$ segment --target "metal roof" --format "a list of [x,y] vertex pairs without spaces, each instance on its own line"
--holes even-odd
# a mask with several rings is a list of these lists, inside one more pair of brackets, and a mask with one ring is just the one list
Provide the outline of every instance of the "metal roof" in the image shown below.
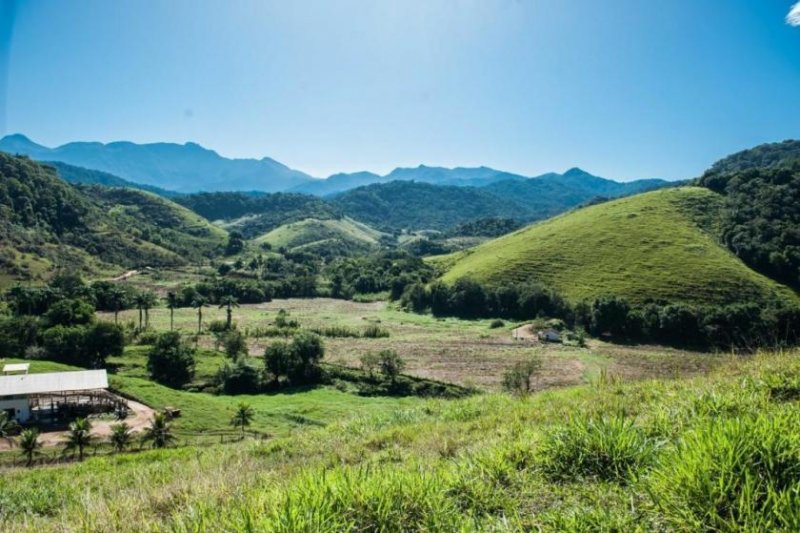
[[0,376],[0,396],[9,396],[52,393],[102,389],[108,388],[108,379],[106,370],[87,370],[81,371],[29,374]]
[[30,365],[29,363],[12,363],[4,365],[3,369],[3,373],[16,372],[28,372]]

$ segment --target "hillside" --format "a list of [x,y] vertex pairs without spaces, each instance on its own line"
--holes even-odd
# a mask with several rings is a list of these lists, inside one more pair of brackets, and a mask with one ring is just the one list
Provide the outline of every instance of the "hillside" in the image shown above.
[[147,191],[166,197],[174,197],[179,195],[177,193],[158,187],[131,182],[109,173],[75,166],[56,161],[52,161],[43,163],[54,168],[55,168],[59,176],[66,181],[73,184],[100,185],[107,187],[116,187],[136,189]]
[[324,219],[338,218],[341,216],[338,210],[323,200],[310,195],[293,193],[249,194],[237,192],[219,192],[215,193],[200,193],[179,197],[176,201],[209,220],[217,221],[223,227],[241,232],[246,238],[254,238],[285,224],[302,220],[307,218]]
[[256,190],[268,192],[289,189],[313,178],[267,157],[260,159],[228,159],[195,143],[178,144],[166,143],[138,144],[124,141],[105,144],[97,142],[73,142],[54,148],[49,148],[35,143],[23,135],[8,135],[0,140],[0,150],[16,154],[26,155],[38,161],[60,161],[71,165],[103,171],[130,181],[184,192],[224,190]]
[[366,251],[377,247],[382,234],[366,225],[346,217],[339,219],[317,219],[311,218],[283,225],[255,239],[256,243],[268,243],[274,248],[285,248],[290,251],[295,251],[299,249],[311,249],[332,244],[354,251]]
[[796,288],[800,288],[800,141],[786,141],[781,143],[763,145],[734,154],[716,163],[697,180],[698,184],[709,188],[723,195],[725,207],[720,225],[721,238],[730,250],[753,268],[771,277]]
[[713,235],[723,207],[723,197],[708,190],[693,186],[646,193],[578,210],[528,227],[456,255],[437,259],[446,270],[443,279],[448,283],[465,276],[494,285],[534,280],[551,287],[573,301],[609,295],[623,296],[634,303],[649,299],[703,304],[757,301],[762,302],[772,299],[778,294],[785,298],[794,298],[790,290],[751,270],[716,241]]
[[346,215],[385,231],[434,229],[443,230],[464,222],[476,219],[493,217],[504,218],[525,218],[527,209],[519,205],[500,198],[482,189],[471,187],[442,186],[406,181],[394,181],[384,184],[375,184],[348,191],[331,198],[331,203]]
[[46,279],[56,268],[69,268],[87,272],[118,270],[123,267],[162,265],[178,265],[212,255],[224,242],[225,232],[213,227],[198,216],[166,199],[145,192],[126,189],[112,189],[96,186],[73,186],[60,179],[53,168],[38,164],[25,157],[17,157],[0,153],[0,270],[4,281],[16,279]]

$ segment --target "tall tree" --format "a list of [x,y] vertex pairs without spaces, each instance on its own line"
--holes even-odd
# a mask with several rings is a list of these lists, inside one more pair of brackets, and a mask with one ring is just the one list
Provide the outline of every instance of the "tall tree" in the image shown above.
[[221,298],[219,308],[226,308],[227,321],[226,322],[226,327],[229,331],[232,326],[232,308],[239,307],[238,301],[233,295],[228,295]]
[[124,307],[126,303],[127,295],[125,291],[119,287],[113,287],[109,292],[108,298],[114,313],[114,318],[115,324],[118,324],[118,315],[120,310]]
[[10,448],[15,444],[12,436],[18,427],[18,425],[15,420],[11,419],[6,411],[2,411],[0,414],[0,439],[5,439],[8,443]]
[[202,329],[202,308],[206,306],[207,302],[205,298],[198,295],[192,302],[192,307],[197,309],[198,315],[198,329],[197,333],[200,334]]
[[150,442],[153,448],[163,448],[167,446],[175,440],[171,430],[171,425],[168,421],[165,414],[161,413],[156,413],[151,421],[150,426],[144,429],[142,440],[144,442]]
[[39,440],[39,432],[35,429],[26,429],[21,432],[18,443],[21,453],[27,458],[26,466],[28,467],[32,466],[34,457],[39,454],[42,444]]
[[89,420],[85,418],[78,418],[69,425],[69,430],[63,443],[65,452],[74,452],[77,448],[79,455],[79,460],[82,461],[84,457],[85,448],[92,444],[94,437],[91,433],[91,424]]
[[179,298],[176,292],[171,291],[167,293],[166,301],[167,305],[170,312],[170,330],[172,331],[174,328],[174,310],[178,307],[179,303]]
[[130,426],[123,422],[111,426],[111,430],[110,441],[116,452],[122,452],[129,445],[133,435],[132,434]]
[[245,433],[245,428],[250,426],[254,416],[254,412],[250,404],[244,402],[238,403],[237,409],[231,421],[231,424],[234,428],[241,427],[242,436],[244,439]]

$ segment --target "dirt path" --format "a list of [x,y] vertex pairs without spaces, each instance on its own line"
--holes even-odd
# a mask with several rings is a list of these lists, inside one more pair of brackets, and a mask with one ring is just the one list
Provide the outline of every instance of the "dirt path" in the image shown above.
[[124,281],[135,275],[139,274],[139,270],[130,270],[119,276],[111,279],[110,281],[115,282]]
[[[129,416],[123,421],[128,424],[133,432],[140,431],[147,426],[154,415],[155,411],[146,405],[131,400],[125,399],[129,408]],[[118,423],[116,420],[98,420],[90,418],[92,425],[91,434],[100,440],[106,440],[111,434],[111,425]],[[43,446],[47,448],[61,446],[65,438],[67,431],[50,431],[41,433],[39,439]],[[0,439],[0,450],[9,450],[9,443],[6,441]]]
[[527,324],[512,330],[512,338],[535,342],[539,343],[538,342],[538,338],[536,334],[532,328],[532,324]]

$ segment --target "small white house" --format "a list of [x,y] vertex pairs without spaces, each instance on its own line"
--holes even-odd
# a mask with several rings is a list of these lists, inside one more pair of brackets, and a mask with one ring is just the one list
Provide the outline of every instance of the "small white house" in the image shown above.
[[82,395],[105,391],[108,387],[108,379],[106,370],[86,370],[82,371],[60,372],[32,374],[25,373],[9,374],[0,376],[0,411],[4,411],[13,419],[21,423],[29,422],[33,409],[41,406],[45,398],[49,399],[52,405],[55,397],[68,402],[71,396],[78,398]]
[[561,334],[556,330],[552,328],[547,328],[549,329],[542,330],[538,332],[538,337],[540,341],[547,342],[553,342],[558,343],[562,341]]

